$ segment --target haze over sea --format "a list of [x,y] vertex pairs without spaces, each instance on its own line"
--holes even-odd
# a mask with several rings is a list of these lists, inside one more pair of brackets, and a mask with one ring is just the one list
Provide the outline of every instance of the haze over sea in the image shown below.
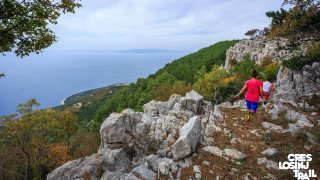
[[117,83],[127,83],[134,82],[139,78],[146,77],[150,74],[154,73],[168,63],[178,58],[183,56],[188,53],[155,53],[150,51],[147,53],[131,53],[127,51],[121,53],[113,52],[92,52],[94,51],[84,52],[78,51],[72,52],[69,51],[65,52],[47,52],[37,55],[32,55],[23,59],[18,58],[11,54],[4,56],[0,56],[0,73],[3,73],[7,76],[4,78],[0,78],[0,115],[6,115],[15,112],[15,107],[19,104],[34,98],[41,104],[40,108],[44,108],[53,107],[59,105],[63,99],[76,93]]

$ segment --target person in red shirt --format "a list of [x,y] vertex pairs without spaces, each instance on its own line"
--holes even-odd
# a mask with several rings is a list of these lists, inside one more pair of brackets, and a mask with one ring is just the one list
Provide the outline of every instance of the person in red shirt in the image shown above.
[[248,112],[249,113],[245,116],[245,120],[249,120],[250,117],[249,114],[254,114],[257,110],[259,102],[259,97],[261,93],[262,95],[262,82],[257,79],[257,72],[254,68],[251,73],[251,79],[246,81],[243,87],[240,91],[240,92],[234,97],[239,98],[242,93],[246,90],[247,90],[247,92],[245,96],[246,104]]

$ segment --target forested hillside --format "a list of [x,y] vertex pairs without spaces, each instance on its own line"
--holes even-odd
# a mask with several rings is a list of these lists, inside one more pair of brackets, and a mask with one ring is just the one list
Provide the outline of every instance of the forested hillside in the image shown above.
[[90,125],[90,128],[93,132],[98,130],[103,120],[112,112],[119,112],[126,108],[130,108],[141,111],[143,105],[153,99],[158,100],[165,100],[170,97],[170,95],[175,93],[184,95],[188,91],[192,89],[192,86],[196,79],[200,76],[211,70],[213,65],[223,65],[226,57],[226,50],[239,41],[235,40],[230,41],[223,41],[202,49],[197,52],[188,55],[174,61],[147,78],[138,79],[137,82],[123,88],[119,90],[113,95],[105,101],[103,105],[98,109],[93,120]]

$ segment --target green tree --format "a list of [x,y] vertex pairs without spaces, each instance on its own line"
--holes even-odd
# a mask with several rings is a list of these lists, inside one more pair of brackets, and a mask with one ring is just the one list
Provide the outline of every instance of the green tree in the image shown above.
[[225,69],[218,67],[220,66],[215,65],[214,67],[213,65],[212,71],[206,74],[203,79],[199,79],[194,85],[193,88],[206,98],[206,99],[211,101],[215,103],[219,103],[222,98],[220,89],[226,84],[224,81],[224,79],[228,77],[229,75],[225,70]]
[[81,6],[76,0],[57,0],[53,1],[49,0],[2,0],[0,3],[0,53],[13,52],[18,56],[22,57],[28,55],[33,52],[40,53],[44,49],[48,47],[57,40],[55,33],[48,27],[52,24],[57,24],[57,21],[61,13],[74,13],[75,9]]
[[271,29],[269,37],[273,38],[278,37],[283,37],[288,39],[294,42],[298,40],[300,41],[303,40],[307,41],[312,40],[316,41],[320,40],[320,0],[284,0],[283,5],[289,5],[292,7],[288,10],[280,9],[280,11],[274,11],[266,13],[268,17],[272,18]]

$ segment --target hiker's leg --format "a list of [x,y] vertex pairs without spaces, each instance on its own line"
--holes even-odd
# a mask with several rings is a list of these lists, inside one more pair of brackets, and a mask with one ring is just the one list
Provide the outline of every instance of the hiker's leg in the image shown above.
[[246,104],[247,108],[244,118],[245,121],[248,121],[250,118],[250,114],[249,116],[251,107],[251,102],[247,100],[246,99]]
[[248,113],[250,111],[251,107],[251,101],[247,100],[245,100],[246,102],[246,106]]
[[257,102],[251,102],[251,106],[250,113],[252,113],[252,114],[256,113],[258,106],[259,103]]

